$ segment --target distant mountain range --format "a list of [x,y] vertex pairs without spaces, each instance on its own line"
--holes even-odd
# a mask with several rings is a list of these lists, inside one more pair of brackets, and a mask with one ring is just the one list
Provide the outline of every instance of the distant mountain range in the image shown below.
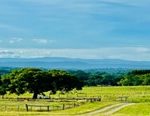
[[111,59],[80,59],[70,58],[52,57],[45,57],[43,58],[0,58],[0,67],[32,67],[47,68],[51,68],[68,69],[94,69],[111,68],[118,68],[135,69],[150,69],[150,61],[129,61],[125,60]]

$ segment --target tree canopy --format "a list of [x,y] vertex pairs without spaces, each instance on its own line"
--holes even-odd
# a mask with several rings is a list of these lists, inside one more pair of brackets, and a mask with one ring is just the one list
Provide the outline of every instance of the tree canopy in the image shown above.
[[123,77],[120,81],[119,83],[118,81],[118,84],[126,86],[130,86],[145,85],[150,85],[150,70],[134,70],[130,72]]
[[0,77],[0,95],[3,95],[7,93],[7,92],[11,93],[15,93],[18,95],[22,94],[26,92],[33,93],[33,98],[36,99],[38,94],[48,91],[50,91],[55,94],[58,90],[59,91],[67,92],[75,88],[78,89],[82,89],[83,86],[95,86],[100,85],[104,86],[111,85],[111,86],[118,85],[128,86],[145,85],[150,85],[150,70],[133,70],[129,72],[121,73],[111,73],[99,71],[92,71],[72,70],[68,71],[60,70],[44,70],[36,68],[24,68],[20,69],[17,69],[13,70],[8,73],[1,76]]
[[82,84],[77,78],[71,75],[65,71],[60,70],[56,70],[44,71],[40,69],[34,68],[22,68],[24,69],[20,69],[14,70],[10,73],[2,76],[1,82],[3,86],[4,87],[8,89],[5,89],[11,93],[15,93],[18,95],[22,94],[26,92],[34,93],[33,94],[33,99],[36,99],[38,94],[44,92],[52,90],[55,94],[57,90],[60,90],[69,91],[75,88],[80,89],[81,89],[83,85]]

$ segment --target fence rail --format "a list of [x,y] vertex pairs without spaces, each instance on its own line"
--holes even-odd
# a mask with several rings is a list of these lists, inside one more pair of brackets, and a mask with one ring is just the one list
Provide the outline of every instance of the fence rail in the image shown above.
[[26,107],[26,111],[27,111],[31,110],[31,112],[33,108],[39,108],[37,110],[41,111],[45,110],[46,111],[50,111],[50,106],[44,105],[46,106],[42,105],[30,105],[26,104],[25,107]]
[[[50,111],[59,110],[63,110],[71,108],[77,107],[88,102],[97,102],[101,101],[101,97],[87,97],[83,98],[59,98],[43,99],[39,99],[35,100],[27,98],[15,98],[1,99],[4,103],[6,99],[7,104],[10,101],[12,101],[16,103],[17,100],[18,105],[5,105],[5,104],[0,106],[0,111]],[[50,104],[50,102],[57,102],[57,104],[54,103],[54,105]],[[48,105],[44,105],[45,102]],[[42,105],[38,105],[41,103],[42,103]]]
[[1,105],[0,107],[0,111],[21,111],[19,110],[23,108],[19,105]]
[[27,111],[49,111],[47,112],[51,111],[58,110],[63,110],[72,108],[77,107],[83,104],[84,103],[79,104],[81,103],[74,103],[70,104],[66,104],[54,105],[33,105],[25,104],[26,110]]

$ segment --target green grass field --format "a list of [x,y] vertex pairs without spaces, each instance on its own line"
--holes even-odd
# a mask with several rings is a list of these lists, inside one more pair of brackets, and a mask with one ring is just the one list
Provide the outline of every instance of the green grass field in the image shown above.
[[[71,115],[81,114],[83,113],[92,111],[103,108],[104,107],[113,104],[115,104],[119,101],[116,101],[117,98],[121,96],[128,96],[127,102],[133,102],[137,104],[130,106],[126,107],[112,115],[117,116],[146,116],[150,115],[150,110],[149,112],[150,104],[150,86],[135,86],[133,87],[84,87],[83,90],[77,92],[76,94],[68,93],[64,95],[61,94],[51,95],[51,97],[56,98],[63,98],[81,97],[101,97],[102,99],[102,101],[101,102],[85,103],[84,104],[74,108],[63,110],[59,110],[47,112],[42,112],[32,111],[27,112],[25,108],[25,104],[41,105],[60,106],[63,104],[68,104],[73,103],[76,101],[70,102],[49,102],[46,100],[26,101],[25,99],[24,101],[8,100],[0,99],[0,116],[14,116],[19,115],[24,116],[26,115],[31,116],[35,115],[33,116],[41,115],[39,116],[51,115],[55,116],[64,115],[64,116]],[[20,96],[17,96],[13,94],[9,95],[9,94],[4,97],[14,98],[18,98],[16,97],[23,98],[31,98],[32,96],[32,94],[27,93]],[[7,108],[6,108],[2,106],[7,106]],[[46,94],[48,95],[49,93],[47,92]]]
[[150,103],[137,103],[137,104],[130,106],[126,107],[122,109],[118,112],[117,112],[112,116],[150,116]]
[[[78,96],[81,97],[90,97],[94,96],[99,97],[97,96],[102,97],[103,100],[115,100],[117,97],[122,96],[129,96],[128,101],[133,102],[149,102],[150,100],[150,86],[132,86],[114,87],[110,86],[112,87],[84,87],[83,90],[78,91]],[[17,97],[22,98],[32,98],[32,94],[27,93],[19,96],[18,96],[14,94],[8,95],[4,96],[6,97],[17,98]],[[58,94],[50,96],[53,97],[57,97],[55,98],[64,97],[62,98],[67,97],[77,97],[77,94],[73,94],[69,93],[64,95]],[[47,97],[49,93],[47,91]]]
[[[16,109],[13,107],[14,109],[10,109],[10,111],[0,111],[0,116],[13,115],[11,116],[15,115],[13,116],[18,115],[33,115],[31,116],[35,115],[33,116],[42,115],[40,116],[47,115],[57,115],[55,116],[60,115],[72,115],[81,114],[87,112],[93,111],[104,107],[115,103],[117,102],[112,103],[114,102],[96,102],[94,103],[87,103],[78,107],[73,108],[71,109],[54,111],[46,112],[36,112],[34,111],[30,112],[32,111],[27,112],[23,110],[17,111],[13,110]],[[11,104],[10,102],[9,106]]]

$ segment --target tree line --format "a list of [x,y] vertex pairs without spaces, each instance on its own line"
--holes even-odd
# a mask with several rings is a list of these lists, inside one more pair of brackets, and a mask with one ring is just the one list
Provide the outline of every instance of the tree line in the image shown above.
[[150,70],[132,70],[127,72],[123,72],[111,73],[98,71],[94,72],[87,72],[79,70],[77,71],[70,71],[70,73],[77,77],[80,80],[82,80],[85,86],[95,86],[99,85],[104,86],[131,86],[146,85],[150,85]]
[[130,72],[123,76],[123,78],[117,83],[120,85],[126,86],[130,86],[145,85],[150,85],[150,70],[134,70]]
[[97,85],[104,86],[129,86],[146,85],[150,85],[150,70],[133,70],[128,72],[120,73],[121,72],[116,73],[112,73],[97,71],[92,71],[74,70],[70,70],[66,71],[62,70],[45,70],[34,68],[22,68],[24,69],[19,69],[13,70],[7,73],[2,75],[0,79],[0,94],[3,95],[7,93],[7,92],[11,93],[15,93],[18,95],[22,94],[26,92],[33,93],[33,98],[36,99],[38,94],[48,91],[50,91],[54,94],[58,91],[63,91],[67,92],[75,88],[78,89],[82,89],[83,86],[99,86]]
[[118,73],[120,72],[116,73],[112,73],[97,71],[86,71],[78,70],[76,71],[69,71],[72,75],[76,76],[78,79],[83,81],[85,87],[86,86],[95,86],[99,85],[106,86],[110,85],[111,86],[117,86],[119,81],[120,81],[122,77],[124,74],[125,73]]

